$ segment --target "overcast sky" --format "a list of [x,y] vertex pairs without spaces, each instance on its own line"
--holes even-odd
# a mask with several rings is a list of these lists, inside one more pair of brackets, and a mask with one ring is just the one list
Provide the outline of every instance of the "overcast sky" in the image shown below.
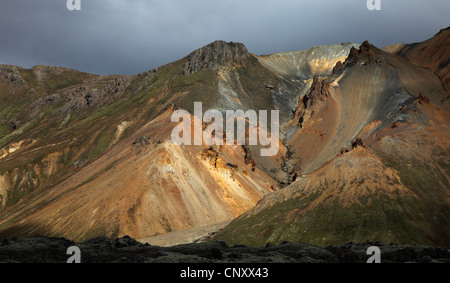
[[215,40],[243,42],[251,52],[259,55],[287,51],[307,49],[313,46],[346,42],[362,43],[366,39],[380,47],[395,43],[410,43],[423,41],[431,37],[441,29],[450,26],[450,0],[380,0],[382,11],[368,11],[365,0],[168,0],[81,0],[81,11],[67,11],[66,0],[0,0],[0,64],[11,64],[29,68],[35,65],[52,65],[68,67],[97,74],[136,74],[182,58],[197,49]]

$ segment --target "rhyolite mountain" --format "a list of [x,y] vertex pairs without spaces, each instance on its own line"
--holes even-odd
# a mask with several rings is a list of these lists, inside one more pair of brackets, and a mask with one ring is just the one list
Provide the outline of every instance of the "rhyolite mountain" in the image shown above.
[[[449,29],[445,29],[427,42],[379,49],[368,42],[358,45],[349,43],[315,47],[308,50],[259,56],[252,54],[240,43],[216,41],[173,63],[133,76],[100,76],[60,67],[37,66],[31,69],[0,64],[0,238],[27,237],[39,235],[63,237],[78,241],[85,241],[99,236],[143,238],[233,220],[217,237],[229,243],[257,245],[287,241],[302,241],[319,245],[341,244],[368,240],[406,244],[449,245],[450,236],[450,115],[448,82]],[[179,146],[171,143],[172,113],[180,108],[192,112],[196,101],[203,103],[203,109],[232,110],[280,110],[280,152],[274,157],[259,157],[260,146]]]
[[[315,78],[310,92],[301,98],[292,121],[295,130],[286,138],[293,156],[290,160],[301,173],[290,186],[266,196],[257,206],[234,221],[217,236],[230,243],[243,243],[253,245],[286,241],[302,241],[323,246],[333,244],[371,240],[400,243],[440,245],[448,245],[450,232],[450,207],[449,164],[450,144],[448,92],[444,87],[446,74],[438,76],[435,70],[426,69],[407,60],[415,46],[427,45],[427,43],[404,46],[397,54],[387,53],[364,41],[358,50],[353,48],[346,60],[337,64],[331,74],[325,78]],[[446,44],[439,46],[441,57],[434,58],[443,69],[448,68],[449,40]],[[436,36],[450,38],[450,30],[446,28]],[[424,62],[428,60],[414,57],[417,61]]]

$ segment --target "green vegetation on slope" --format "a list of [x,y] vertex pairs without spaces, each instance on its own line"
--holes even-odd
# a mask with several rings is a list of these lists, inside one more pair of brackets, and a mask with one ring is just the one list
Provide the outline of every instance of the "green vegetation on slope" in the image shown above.
[[318,195],[312,195],[305,198],[297,198],[282,202],[265,209],[259,213],[248,217],[243,216],[232,222],[228,227],[218,234],[217,238],[223,240],[229,244],[245,244],[251,246],[263,246],[268,243],[279,244],[285,241],[296,242],[304,242],[320,246],[339,245],[349,242],[381,241],[388,243],[392,242],[399,243],[422,243],[429,235],[424,235],[423,231],[432,231],[416,205],[416,200],[412,197],[399,198],[395,199],[389,198],[371,199],[370,204],[366,206],[354,204],[345,208],[339,205],[336,200],[332,206],[319,206],[303,214],[299,211],[306,208]]
[[[395,170],[400,178],[400,182],[414,194],[407,194],[402,196],[370,195],[359,197],[358,201],[346,206],[338,203],[336,198],[333,203],[328,205],[320,204],[312,209],[307,209],[312,202],[318,199],[323,192],[332,189],[333,184],[324,183],[313,190],[314,194],[281,201],[270,206],[265,207],[256,214],[245,214],[234,221],[216,237],[230,244],[244,244],[254,246],[262,246],[270,242],[278,244],[284,241],[300,241],[322,246],[344,244],[348,242],[380,241],[386,243],[411,244],[446,245],[450,244],[449,237],[450,210],[447,202],[450,196],[448,179],[441,170],[432,162],[428,160],[421,160],[420,154],[406,160],[401,156],[392,156],[379,151],[386,166]],[[442,152],[434,156],[445,172],[449,164],[441,160],[448,160],[446,152]],[[378,194],[388,188],[384,187],[396,184],[387,182],[374,190]],[[360,182],[351,183],[355,191],[364,184]]]
[[[431,162],[427,163],[423,163],[416,159],[412,166],[404,167],[408,160],[403,160],[386,155],[383,158],[386,165],[396,170],[401,178],[401,182],[415,193],[421,201],[415,204],[420,211],[424,221],[430,225],[428,240],[432,243],[440,244],[445,243],[450,244],[450,241],[447,236],[450,231],[449,225],[450,223],[450,210],[447,201],[450,197],[450,186],[446,176]],[[436,160],[441,160],[449,156],[444,153],[440,156],[435,156]]]
[[7,127],[4,125],[0,125],[0,139],[6,135],[7,133]]
[[[16,178],[8,193],[7,202],[7,208],[30,196],[36,191],[46,190],[59,183],[80,168],[78,164],[85,166],[99,157],[109,148],[117,130],[117,125],[124,121],[133,121],[129,129],[123,133],[122,138],[133,132],[158,114],[163,108],[168,100],[174,93],[171,89],[172,82],[176,75],[181,72],[182,62],[176,62],[159,68],[158,73],[152,80],[144,80],[145,76],[135,76],[120,98],[99,108],[88,108],[79,112],[71,112],[69,116],[60,116],[60,110],[65,102],[43,104],[37,115],[32,119],[28,118],[30,105],[42,96],[69,86],[83,85],[82,82],[96,76],[71,70],[65,70],[56,74],[46,73],[47,79],[40,84],[32,70],[22,70],[21,74],[27,82],[29,90],[20,89],[16,92],[17,98],[9,96],[10,89],[0,85],[0,100],[5,106],[0,111],[0,122],[17,117],[21,122],[20,127],[11,133],[5,124],[0,123],[0,148],[12,142],[28,139],[39,141],[30,148],[12,159],[4,160],[0,164],[0,171],[13,173]],[[34,173],[34,168],[43,168],[43,160],[48,154],[59,152],[63,155],[52,177]],[[97,80],[88,81],[90,85],[99,85],[104,87],[105,83],[102,77]],[[64,127],[60,126],[64,122]],[[34,91],[30,92],[31,87]]]
[[114,133],[111,129],[103,132],[98,135],[94,145],[94,147],[90,152],[89,150],[88,159],[92,160],[101,155],[105,150],[109,148],[114,137]]
[[241,99],[244,104],[250,106],[250,109],[267,110],[272,110],[276,108],[272,97],[272,91],[266,87],[267,85],[274,84],[280,80],[270,71],[262,66],[254,56],[250,56],[249,61],[243,66],[237,70],[243,87],[246,94],[247,95],[241,98]]
[[176,77],[172,85],[173,92],[188,92],[188,94],[178,96],[174,101],[175,104],[181,106],[191,113],[193,114],[194,102],[202,102],[204,110],[205,111],[215,106],[218,100],[217,91],[218,87],[216,73],[210,70],[203,69],[190,76],[185,76],[181,74]]
[[85,73],[70,69],[66,69],[61,72],[56,73],[52,72],[47,73],[48,76],[43,83],[43,85],[39,85],[38,79],[36,77],[32,69],[23,69],[20,73],[27,83],[30,88],[35,88],[37,92],[40,90],[49,93],[53,93],[58,90],[64,88],[82,83],[84,80],[96,77],[96,75]]

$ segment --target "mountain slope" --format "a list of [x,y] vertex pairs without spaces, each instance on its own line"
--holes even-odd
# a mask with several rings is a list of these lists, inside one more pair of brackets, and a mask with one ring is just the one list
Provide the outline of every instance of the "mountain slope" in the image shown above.
[[[100,236],[117,237],[125,235],[142,238],[229,221],[238,217],[218,237],[229,242],[256,245],[287,240],[304,241],[321,245],[370,240],[406,243],[447,244],[449,232],[449,113],[441,78],[432,71],[412,63],[407,57],[385,52],[366,42],[359,47],[353,44],[322,46],[302,51],[259,56],[252,54],[240,43],[216,41],[173,63],[134,76],[98,76],[64,68],[39,66],[29,70],[13,66],[0,65],[0,237],[59,236],[80,241]],[[226,110],[280,110],[280,150],[276,156],[260,157],[261,146],[177,146],[171,140],[171,131],[177,125],[171,122],[172,112],[181,109],[194,113],[194,102],[202,102],[203,110],[216,109],[224,114]]]
[[[205,108],[217,105],[229,106],[218,89],[218,69],[239,69],[243,82],[234,82],[241,86],[240,96],[248,95],[254,74],[260,72],[271,73],[257,64],[257,60],[246,51],[245,47],[233,43],[215,42],[174,63],[131,77],[120,76],[104,77],[87,75],[86,79],[79,75],[79,80],[51,89],[43,87],[48,83],[46,77],[36,82],[27,79],[24,73],[35,73],[35,69],[29,70],[6,66],[5,98],[17,81],[24,81],[16,88],[22,92],[27,92],[32,83],[37,94],[23,109],[23,114],[15,111],[2,122],[8,126],[7,119],[27,122],[25,126],[7,129],[2,135],[6,145],[0,164],[0,179],[3,211],[0,225],[1,237],[43,235],[57,235],[79,240],[100,236],[115,237],[126,234],[140,238],[231,220],[252,207],[261,197],[277,188],[277,183],[260,170],[249,165],[250,151],[240,146],[213,148],[204,146],[180,147],[173,144],[170,137],[172,128],[171,116],[179,104],[191,111],[195,101],[202,101]],[[262,102],[240,98],[242,110]],[[232,59],[241,51],[246,54],[240,63]],[[10,81],[9,68],[17,69],[16,79]],[[58,71],[48,67],[51,77]],[[222,56],[222,61],[216,62],[218,56]],[[191,67],[196,70],[186,73]],[[7,100],[6,105],[15,104]],[[248,68],[255,72],[246,73]]]
[[450,94],[450,70],[449,66],[450,62],[450,55],[448,51],[450,47],[450,27],[442,30],[432,38],[424,42],[407,45],[397,52],[398,54],[415,64],[429,69],[435,73],[442,81],[443,85],[447,92],[447,96],[442,98],[448,103]]
[[419,67],[395,54],[389,54],[365,42],[361,45],[360,50],[352,49],[345,63],[336,65],[332,75],[326,78],[315,78],[310,92],[300,99],[298,108],[292,120],[292,132],[287,142],[293,155],[290,166],[295,182],[289,186],[264,198],[256,207],[238,218],[219,234],[218,238],[230,243],[257,245],[287,241],[302,241],[324,246],[348,242],[375,241],[439,245],[449,245],[450,221],[449,129],[450,125],[449,113],[442,101],[445,92],[438,77],[428,70]]
[[[234,159],[217,156],[214,150],[201,150],[201,148],[181,148],[167,141],[171,112],[167,112],[124,139],[98,159],[75,173],[43,195],[27,204],[25,210],[21,209],[9,215],[8,219],[21,220],[19,225],[14,225],[3,233],[11,236],[20,235],[24,236],[44,234],[55,235],[64,235],[73,239],[87,239],[98,236],[115,237],[122,234],[131,234],[142,237],[195,227],[232,219],[250,208],[276,184],[269,178],[259,171],[243,173],[246,167],[243,157]],[[223,149],[224,155],[228,149]]]

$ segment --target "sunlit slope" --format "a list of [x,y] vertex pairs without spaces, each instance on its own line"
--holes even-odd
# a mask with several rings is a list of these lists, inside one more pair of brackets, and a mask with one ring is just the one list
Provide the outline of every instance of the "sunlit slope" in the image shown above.
[[[145,237],[202,226],[232,219],[249,209],[264,195],[274,190],[276,183],[259,170],[253,171],[244,162],[244,152],[238,147],[232,149],[222,148],[220,156],[218,151],[204,147],[181,147],[173,144],[170,140],[170,124],[171,110],[163,114],[114,146],[98,159],[80,170],[47,192],[29,202],[25,208],[13,212],[4,220],[17,222],[2,233],[10,236],[57,235],[79,240],[100,236],[114,237],[128,235],[135,237]],[[227,151],[238,152],[228,156]]]
[[[2,215],[0,226],[2,236],[57,235],[75,239],[86,239],[91,237],[128,235],[139,238],[231,220],[252,207],[266,194],[277,189],[278,183],[272,179],[251,160],[259,153],[259,148],[250,149],[240,146],[220,148],[177,146],[171,142],[171,131],[176,125],[170,121],[172,112],[180,107],[192,113],[194,102],[203,102],[204,111],[211,109],[273,109],[272,90],[265,87],[264,80],[273,82],[278,79],[268,70],[261,66],[242,44],[215,42],[196,51],[185,58],[154,70],[132,76],[96,76],[62,68],[50,67],[38,67],[28,70],[12,66],[3,66],[2,87],[5,109],[12,109],[3,116],[1,137],[4,145],[0,161],[0,200]],[[10,96],[16,93],[19,98],[26,95],[20,107]],[[226,73],[235,78],[225,82],[222,76]],[[272,158],[270,163],[276,165],[278,161]],[[234,94],[237,98],[229,100]]]

